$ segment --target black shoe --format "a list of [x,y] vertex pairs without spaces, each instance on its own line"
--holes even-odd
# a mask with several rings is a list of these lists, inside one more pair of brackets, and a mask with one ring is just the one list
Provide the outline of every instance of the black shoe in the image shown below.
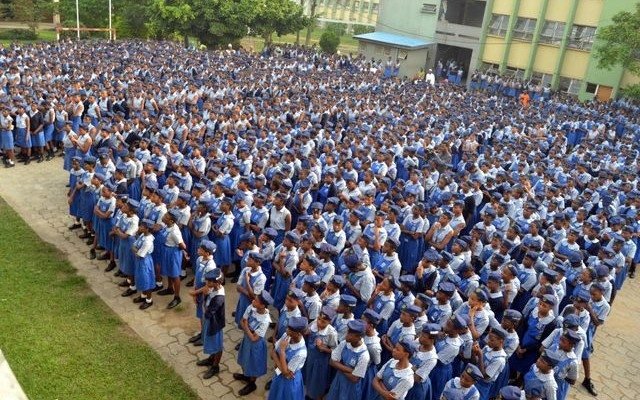
[[44,160],[43,156],[39,156],[37,159],[37,163],[42,163]]
[[117,270],[114,274],[115,277],[125,277],[125,275],[119,270]]
[[193,343],[201,339],[201,338],[202,337],[201,332],[191,337],[188,341],[188,343]]
[[121,297],[128,297],[136,293],[137,293],[137,291],[133,289],[129,288],[126,291],[121,294]]
[[174,299],[168,304],[167,309],[172,309],[181,304],[181,299],[178,297],[174,297]]
[[272,380],[269,380],[265,385],[265,390],[270,390],[271,384],[272,384]]
[[236,283],[238,282],[238,278],[239,277],[235,276],[231,278],[230,281],[232,283]]
[[31,160],[32,159],[28,158],[24,161],[24,165],[29,165],[31,161]]
[[156,292],[161,291],[163,290],[163,286],[161,284],[160,286],[156,285],[152,290],[152,292]]
[[194,347],[199,347],[203,346],[203,341],[201,337],[200,339],[199,339],[192,343]]
[[89,258],[90,259],[92,260],[96,258],[96,254],[95,249],[91,249],[90,251]]
[[273,322],[269,324],[269,328],[270,328],[272,329],[276,327],[276,323],[273,323]]
[[100,251],[104,251],[105,249],[105,248],[99,245],[97,245],[96,248],[96,250]]
[[105,272],[109,272],[115,269],[116,265],[115,261],[110,261],[104,271]]
[[635,278],[635,272],[630,272],[628,277],[631,279]]
[[88,239],[85,243],[88,245],[92,245],[94,242],[94,241],[93,237],[92,237]]
[[235,317],[236,313],[235,311],[233,312],[232,313],[232,317]]
[[593,396],[597,396],[597,391],[596,391],[594,386],[590,379],[585,379],[584,381],[583,379],[582,386]]
[[82,227],[82,225],[78,223],[75,223],[68,227],[69,230],[74,230],[78,229]]
[[199,366],[213,366],[213,360],[210,358],[205,358],[207,359],[200,360],[196,362],[196,365]]
[[250,382],[238,392],[238,395],[243,396],[245,396],[253,392],[257,389],[255,382]]
[[119,287],[128,287],[132,284],[126,280],[123,281],[118,284]]
[[144,310],[152,306],[153,305],[153,301],[149,302],[145,301],[140,305],[139,309]]
[[169,288],[164,288],[166,289],[159,290],[157,293],[158,295],[163,296],[169,295],[173,295],[174,293],[173,289]]
[[103,253],[103,254],[97,257],[97,259],[102,261],[107,260],[110,258],[108,253]]
[[87,239],[92,237],[93,236],[89,233],[85,231],[86,232],[78,236],[81,239]]
[[146,301],[146,299],[145,299],[140,296],[137,297],[133,299],[133,303],[141,303]]
[[204,373],[203,378],[204,379],[209,379],[216,375],[220,372],[220,370],[219,366],[212,366]]
[[237,351],[240,349],[241,343],[239,343],[233,348]]
[[191,279],[190,281],[186,283],[186,287],[193,287],[195,282],[195,279]]
[[248,382],[250,378],[240,373],[233,373],[233,377],[236,381],[237,380]]

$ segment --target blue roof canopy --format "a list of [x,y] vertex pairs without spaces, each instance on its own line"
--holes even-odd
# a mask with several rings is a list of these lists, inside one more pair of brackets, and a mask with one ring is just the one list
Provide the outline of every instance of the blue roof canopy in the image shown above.
[[434,43],[423,40],[405,36],[389,33],[376,31],[376,32],[362,34],[353,36],[356,39],[371,42],[389,45],[402,48],[411,49],[420,49],[425,48]]

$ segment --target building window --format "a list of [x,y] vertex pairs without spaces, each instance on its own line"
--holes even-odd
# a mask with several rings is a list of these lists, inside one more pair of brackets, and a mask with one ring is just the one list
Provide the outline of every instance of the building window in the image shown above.
[[598,84],[591,83],[587,82],[586,89],[585,88],[586,93],[592,94],[596,94],[598,88]]
[[594,41],[596,29],[595,27],[577,25],[573,25],[571,33],[569,38],[568,47],[570,48],[589,51],[592,47]]
[[520,39],[530,41],[533,37],[534,32],[536,23],[536,19],[532,19],[519,17],[517,20],[513,33],[513,37],[516,39]]
[[564,77],[560,77],[559,84],[559,90],[573,95],[578,95],[582,82],[581,80]]
[[551,74],[547,74],[538,72],[534,72],[531,77],[531,80],[533,83],[541,85],[543,87],[549,86],[551,83],[553,75]]
[[489,26],[489,34],[502,37],[505,37],[508,29],[509,17],[508,15],[493,14],[492,19]]
[[559,45],[562,39],[563,33],[564,33],[565,23],[561,22],[553,21],[545,21],[545,24],[541,33],[540,38],[540,42],[555,45]]
[[372,9],[372,13],[376,13],[378,12],[379,4],[377,3],[373,3],[372,6],[371,11]]

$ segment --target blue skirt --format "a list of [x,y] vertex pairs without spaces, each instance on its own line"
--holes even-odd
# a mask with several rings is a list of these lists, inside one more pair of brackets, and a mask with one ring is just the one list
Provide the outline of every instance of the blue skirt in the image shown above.
[[52,124],[48,124],[50,125],[45,125],[43,133],[44,137],[45,142],[49,142],[53,140],[54,129],[54,125]]
[[214,254],[214,261],[218,267],[229,266],[231,263],[231,246],[229,236],[219,237],[216,236],[214,241],[217,247],[216,251]]
[[30,148],[31,146],[31,135],[27,134],[26,129],[24,128],[16,128],[15,133],[16,131],[16,139],[15,143],[18,147],[23,148]]
[[1,132],[0,133],[0,143],[2,147],[3,150],[14,150],[14,143],[13,132],[11,131],[3,131]]
[[155,272],[152,257],[149,255],[143,258],[135,256],[135,284],[137,289],[142,292],[149,291],[155,288]]
[[489,392],[489,398],[493,398],[497,397],[501,388],[508,385],[509,381],[510,372],[509,363],[507,362],[501,372],[493,383]]
[[[239,348],[237,362],[241,367],[245,376],[252,377],[259,377],[267,373],[267,347],[266,340],[262,338],[255,342],[251,341],[245,334]],[[273,383],[271,391],[273,393]]]
[[477,382],[476,381],[475,386],[478,390],[480,396],[480,400],[489,400],[489,395],[491,390],[492,382],[487,382],[482,380]]
[[131,249],[136,238],[130,236],[126,239],[120,239],[117,253],[120,265],[119,268],[122,273],[128,276],[132,276],[135,274],[134,255],[132,249]]
[[378,371],[378,367],[375,365],[370,363],[366,371],[365,376],[363,379],[363,387],[364,389],[362,394],[362,400],[368,400],[374,396],[377,392],[373,388],[372,383]]
[[[190,242],[188,246],[190,258],[191,258],[192,264],[193,273],[195,274],[195,272],[197,265],[196,261],[199,257],[197,251],[203,239],[206,239],[206,236],[200,238],[193,236],[192,235]],[[215,261],[215,256],[214,259]]]
[[560,379],[556,377],[557,388],[556,395],[556,400],[564,400],[566,399],[569,392],[570,387],[569,383],[565,380],[564,379]]
[[64,156],[63,169],[67,171],[70,171],[72,166],[72,160],[76,153],[76,149],[72,147],[71,148],[65,147],[64,150]]
[[162,265],[164,256],[164,245],[167,235],[166,230],[162,229],[156,233],[154,237],[154,249],[152,253],[152,258],[155,265]]
[[402,270],[409,274],[414,274],[422,255],[419,251],[422,239],[412,239],[409,235],[401,234],[400,238],[401,242],[398,250],[398,256],[402,266]]
[[45,145],[45,137],[43,132],[42,131],[38,133],[31,135],[31,147],[44,147]]
[[129,197],[134,199],[138,201],[141,199],[141,179],[139,178],[134,178],[128,188]]
[[[237,248],[240,242],[239,240],[241,235],[244,233],[244,229],[238,224],[234,224],[234,225],[229,235],[230,239],[230,261],[238,261],[242,258],[239,257],[235,251]],[[227,265],[231,262],[227,263],[221,265]],[[220,250],[218,248],[217,252]]]
[[438,361],[436,365],[430,373],[429,378],[431,381],[432,389],[432,393],[431,400],[439,400],[442,393],[446,384],[453,376],[452,371],[452,367],[451,363],[445,365]]
[[414,385],[408,392],[404,400],[430,400],[432,395],[431,392],[431,381],[427,376],[427,379],[420,383],[414,383]]
[[83,190],[79,193],[80,195],[79,212],[80,216],[85,223],[93,221],[93,210],[96,204],[96,200],[94,194],[89,191]]
[[509,368],[514,371],[523,374],[527,373],[538,357],[538,350],[528,350],[520,359],[515,353],[510,357],[509,362]]
[[278,311],[284,306],[285,300],[292,280],[291,277],[287,278],[283,277],[280,273],[276,273],[274,284],[272,289],[271,294],[274,300],[274,306]]
[[262,261],[261,268],[266,277],[265,288],[266,291],[270,291],[271,286],[272,282],[272,276],[273,272],[272,267],[272,261],[270,260]]
[[81,217],[80,211],[81,197],[81,192],[77,191],[75,191],[71,200],[71,203],[69,207],[69,214],[74,217],[79,218]]
[[161,264],[161,275],[171,278],[175,278],[179,276],[181,271],[182,259],[182,253],[179,247],[171,247],[164,245],[163,255]]
[[237,325],[240,329],[242,329],[240,323],[244,314],[245,311],[249,306],[251,304],[251,300],[245,295],[240,293],[235,312],[235,321]]
[[326,400],[348,400],[361,399],[364,391],[366,389],[363,384],[363,379],[359,379],[356,383],[351,382],[342,372],[337,372],[333,380],[329,391],[326,397]]
[[304,382],[307,396],[313,399],[321,398],[327,391],[329,386],[328,381],[330,368],[329,366],[330,354],[321,352],[314,346],[309,346],[307,352],[307,358],[304,367]]
[[304,400],[304,389],[302,375],[300,370],[298,370],[292,379],[288,379],[281,374],[274,377],[271,386],[268,398],[270,400]]
[[210,321],[204,317],[202,330],[203,334],[203,353],[209,355],[219,353],[223,351],[223,335],[224,333],[222,329],[210,336],[205,333],[209,330]]
[[95,228],[97,239],[97,243],[107,251],[111,251],[113,248],[111,237],[109,235],[110,230],[111,232],[112,224],[110,218],[97,218],[97,223]]

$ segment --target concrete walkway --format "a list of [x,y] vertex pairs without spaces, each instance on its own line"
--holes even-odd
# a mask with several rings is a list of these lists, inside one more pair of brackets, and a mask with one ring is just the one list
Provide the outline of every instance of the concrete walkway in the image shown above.
[[[233,324],[231,313],[235,308],[237,297],[234,285],[227,284],[227,325],[224,338],[226,350],[223,355],[220,375],[206,381],[201,378],[205,369],[194,364],[202,355],[200,349],[187,344],[187,339],[199,329],[194,306],[184,288],[183,304],[174,310],[165,310],[170,298],[155,296],[155,306],[142,312],[127,298],[120,297],[121,289],[116,286],[119,279],[103,272],[105,262],[87,260],[88,248],[74,233],[66,230],[71,221],[67,214],[66,191],[65,185],[69,177],[62,169],[61,157],[53,161],[8,169],[0,168],[0,194],[38,234],[42,239],[54,245],[65,254],[81,276],[85,277],[94,292],[144,340],[204,399],[234,399],[243,384],[233,380],[231,373],[241,371],[235,360],[234,346],[241,340],[241,332]],[[618,296],[612,312],[605,326],[597,331],[595,356],[592,362],[592,378],[600,394],[598,398],[602,400],[629,400],[640,399],[640,391],[634,382],[636,373],[640,370],[640,344],[636,339],[640,330],[640,303],[634,300],[640,289],[637,279],[627,281],[625,288]],[[575,387],[568,398],[582,400],[594,399],[580,387]],[[264,385],[266,376],[258,380],[258,390],[245,399],[265,398]]]
[[27,400],[27,397],[15,377],[1,349],[0,352],[0,399],[7,400]]

